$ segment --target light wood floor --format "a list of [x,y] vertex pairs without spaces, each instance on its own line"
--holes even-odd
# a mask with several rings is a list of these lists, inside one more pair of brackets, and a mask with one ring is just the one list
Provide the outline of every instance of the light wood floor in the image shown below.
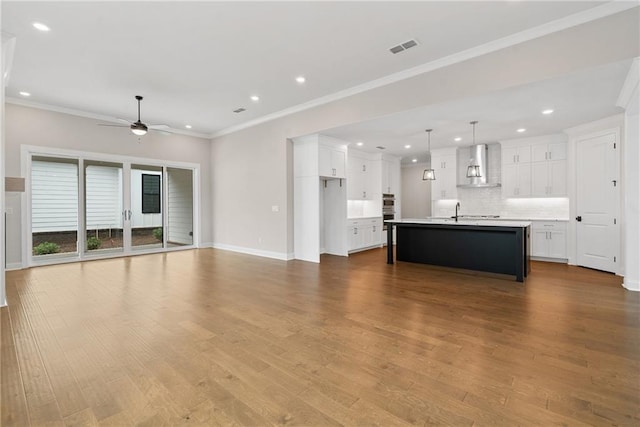
[[408,263],[385,265],[385,250],[373,250],[347,258],[324,256],[321,265],[295,261],[289,263],[208,249],[35,268],[6,274],[9,306],[2,309],[1,421],[3,426],[54,425],[304,425],[308,426],[405,425],[640,425],[640,294],[625,291],[614,275],[558,264],[534,263],[526,283],[454,273]]

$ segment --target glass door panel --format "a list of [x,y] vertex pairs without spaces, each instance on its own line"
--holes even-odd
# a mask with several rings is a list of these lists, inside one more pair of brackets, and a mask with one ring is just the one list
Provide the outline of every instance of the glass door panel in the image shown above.
[[84,247],[85,254],[95,255],[120,252],[124,251],[124,218],[123,195],[123,165],[119,163],[85,160],[84,164],[85,208],[85,233],[86,239]]
[[78,197],[79,193],[78,184],[78,169],[79,161],[75,159],[33,156],[31,164],[31,216],[32,254],[35,259],[41,259],[65,256],[78,256]]
[[130,185],[131,193],[131,208],[130,212],[131,230],[131,246],[133,250],[143,250],[164,248],[163,205],[163,167],[132,164]]
[[193,245],[193,171],[190,169],[183,169],[167,167],[167,185],[168,183],[167,196],[168,200],[167,205],[167,246],[172,247],[189,245]]

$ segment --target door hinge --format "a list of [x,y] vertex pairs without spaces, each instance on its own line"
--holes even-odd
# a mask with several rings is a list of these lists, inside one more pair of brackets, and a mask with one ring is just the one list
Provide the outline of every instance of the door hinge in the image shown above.
[[614,141],[613,148],[616,149],[616,144]]
[[614,262],[616,262],[616,256],[613,257]]
[[618,224],[617,223],[617,221],[615,217],[613,220],[614,225]]
[[612,183],[613,181],[613,186],[616,187],[617,185],[617,180],[613,180]]

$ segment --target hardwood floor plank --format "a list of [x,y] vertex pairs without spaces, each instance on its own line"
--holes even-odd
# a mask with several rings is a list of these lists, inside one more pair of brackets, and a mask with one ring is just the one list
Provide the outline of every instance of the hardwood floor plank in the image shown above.
[[323,255],[321,264],[267,259],[216,250],[204,249],[43,267],[6,273],[9,306],[0,311],[2,326],[2,375],[0,386],[3,426],[44,425],[158,426],[191,425],[257,426],[276,425],[326,426],[331,425],[640,425],[640,295],[620,288],[620,277],[567,265],[535,262],[524,285],[497,278],[436,269],[411,263],[386,264],[384,249],[361,252],[347,258]]
[[2,416],[0,420],[0,425],[9,426],[9,425],[24,426],[29,426],[30,422],[28,413],[24,386],[22,382],[20,367],[18,362],[11,323],[10,311],[8,307],[4,307],[0,309],[1,321],[1,347],[0,360],[2,364],[0,372],[1,388],[1,398]]

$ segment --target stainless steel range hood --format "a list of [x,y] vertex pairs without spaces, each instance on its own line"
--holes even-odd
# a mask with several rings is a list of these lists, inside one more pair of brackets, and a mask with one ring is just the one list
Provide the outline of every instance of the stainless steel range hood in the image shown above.
[[[500,187],[499,178],[500,175],[499,170],[495,178],[491,172],[496,172],[489,169],[489,148],[487,144],[477,144],[464,149],[459,149],[457,153],[458,157],[458,183],[457,187],[468,188]],[[467,167],[471,165],[478,165],[480,172],[480,176],[469,178],[466,175]],[[496,167],[500,167],[499,159]]]

